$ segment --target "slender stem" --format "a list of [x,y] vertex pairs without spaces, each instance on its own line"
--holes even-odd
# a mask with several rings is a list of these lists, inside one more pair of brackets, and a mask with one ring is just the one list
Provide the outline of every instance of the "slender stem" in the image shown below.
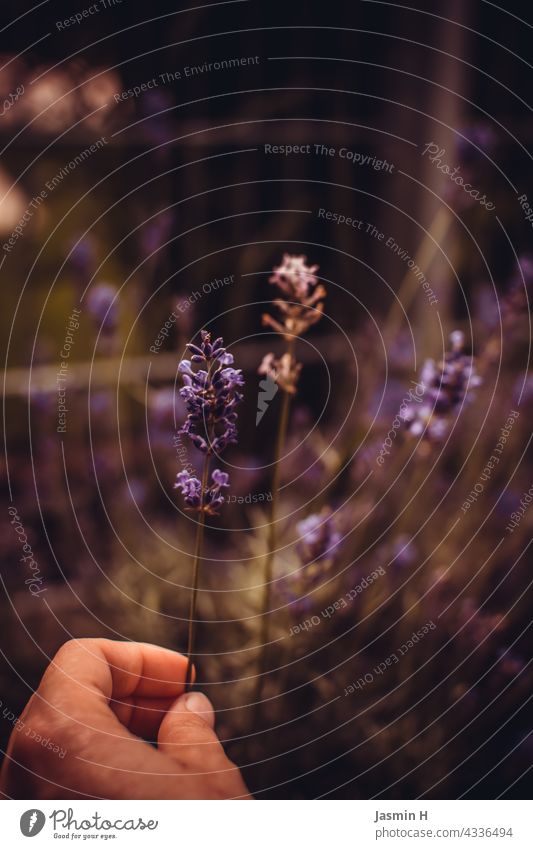
[[202,556],[205,522],[204,500],[207,484],[209,464],[209,452],[207,452],[204,459],[201,490],[201,502],[196,534],[196,541],[193,570],[188,629],[187,665],[185,683],[185,692],[189,692],[192,687],[192,675],[196,628],[198,587],[200,563]]
[[[277,529],[276,525],[281,473],[281,460],[286,439],[289,418],[291,395],[288,391],[284,391],[278,424],[272,478],[272,498],[270,509],[267,549],[264,568],[262,614],[260,635],[261,657],[256,689],[255,708],[257,714],[261,698],[265,673],[268,667],[270,628],[270,606],[274,559],[277,545]],[[288,343],[286,352],[290,357],[292,362],[295,340],[293,337]]]

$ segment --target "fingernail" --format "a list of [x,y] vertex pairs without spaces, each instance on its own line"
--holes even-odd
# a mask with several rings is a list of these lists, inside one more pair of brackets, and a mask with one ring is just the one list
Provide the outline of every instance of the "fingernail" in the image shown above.
[[204,694],[195,691],[187,694],[181,697],[180,701],[189,712],[199,715],[212,727],[214,727],[215,719],[213,706],[209,700]]

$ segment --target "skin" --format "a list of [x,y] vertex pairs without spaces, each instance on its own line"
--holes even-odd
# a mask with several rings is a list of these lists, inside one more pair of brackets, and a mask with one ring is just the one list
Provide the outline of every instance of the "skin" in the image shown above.
[[[91,798],[114,799],[251,799],[238,769],[227,757],[214,729],[214,710],[208,699],[199,692],[183,695],[187,659],[181,655],[154,645],[98,639],[82,639],[68,641],[58,652],[47,669],[37,690],[30,699],[11,736],[0,776],[0,797],[19,799],[56,799]],[[63,759],[33,738],[38,735],[66,752]]]

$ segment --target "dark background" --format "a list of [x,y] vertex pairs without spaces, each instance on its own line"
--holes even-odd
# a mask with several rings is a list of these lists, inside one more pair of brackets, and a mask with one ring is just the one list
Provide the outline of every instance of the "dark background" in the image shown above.
[[[531,10],[528,3],[451,2],[403,7],[393,3],[230,3],[193,10],[173,4],[124,2],[59,32],[54,23],[77,12],[72,3],[51,2],[25,15],[21,3],[3,0],[0,17],[3,56],[14,60],[1,72],[2,99],[22,81],[28,92],[1,121],[3,182],[19,178],[20,210],[60,168],[103,134],[109,143],[63,181],[1,268],[4,308],[0,317],[7,382],[5,475],[47,581],[47,611],[20,587],[17,543],[8,525],[3,533],[2,700],[19,714],[54,650],[72,635],[154,640],[184,651],[188,559],[160,549],[161,537],[190,551],[191,529],[175,509],[172,392],[183,344],[214,316],[252,386],[241,414],[241,436],[235,459],[245,470],[233,480],[236,493],[268,490],[272,448],[273,428],[254,428],[256,366],[273,341],[260,329],[260,315],[272,294],[266,278],[284,250],[307,254],[328,283],[327,318],[308,336],[331,370],[329,376],[312,348],[301,345],[304,368],[294,422],[306,435],[305,450],[315,451],[309,428],[326,404],[320,426],[327,444],[351,456],[373,418],[386,378],[392,394],[376,423],[378,444],[390,425],[402,387],[416,377],[422,359],[442,353],[441,329],[421,298],[411,308],[416,350],[404,324],[392,335],[386,357],[377,335],[406,269],[396,258],[367,235],[317,219],[321,206],[372,222],[414,257],[439,209],[448,208],[451,220],[426,271],[439,298],[439,319],[446,335],[457,326],[467,330],[472,353],[481,353],[499,304],[517,273],[517,258],[530,250],[531,232],[509,183],[532,197]],[[291,717],[283,733],[240,739],[247,726],[247,680],[255,661],[232,656],[235,645],[254,646],[253,618],[257,572],[246,571],[246,552],[229,532],[221,545],[227,560],[206,576],[207,590],[236,583],[235,604],[206,592],[203,650],[222,652],[214,671],[205,660],[205,680],[216,705],[224,708],[222,729],[233,757],[245,767],[255,792],[297,798],[321,795],[415,797],[429,789],[429,796],[524,796],[531,753],[526,701],[529,614],[522,599],[479,659],[464,661],[497,616],[506,613],[527,587],[524,556],[518,542],[506,549],[485,582],[469,583],[470,575],[529,482],[523,449],[530,433],[526,409],[508,462],[519,469],[496,524],[462,556],[450,597],[460,590],[480,611],[493,588],[500,587],[472,626],[453,639],[463,620],[452,618],[427,652],[444,651],[420,684],[400,682],[377,705],[364,694],[363,720],[353,719],[354,702],[308,720],[301,717],[388,654],[399,637],[383,636],[380,628],[425,591],[429,577],[418,572],[401,597],[367,596],[369,623],[352,635],[353,622],[332,623],[333,649],[322,631],[316,645],[296,651],[293,677],[273,686],[272,718]],[[388,558],[401,534],[411,534],[439,501],[481,427],[487,451],[505,420],[529,361],[529,325],[523,326],[516,345],[505,352],[504,371],[488,372],[478,420],[468,419],[406,518],[384,542],[371,528],[371,553],[349,573],[348,584]],[[69,494],[54,422],[54,376],[66,318],[87,284],[105,280],[120,288],[118,331],[109,340],[84,320],[77,336],[66,454]],[[495,202],[499,220],[465,201],[419,151],[432,140]],[[112,95],[164,73],[236,56],[260,56],[258,65],[197,75],[116,104]],[[395,176],[334,157],[264,155],[263,145],[307,143],[348,147],[395,163]],[[160,354],[150,358],[148,348],[176,302],[206,282],[231,273],[238,282],[198,301]],[[521,634],[512,654],[523,673],[512,687],[491,664]],[[363,476],[360,452],[331,495],[336,507]],[[416,565],[433,551],[432,537],[458,506],[459,494],[429,528]],[[448,567],[467,540],[458,539],[432,557],[426,571]],[[398,481],[382,517],[395,516],[414,483]],[[248,529],[257,517],[235,507],[218,526]],[[1,204],[2,243],[20,216]],[[500,692],[499,711],[476,720],[479,710]],[[366,660],[353,663],[352,650],[375,638]],[[335,436],[358,380],[356,408]],[[522,558],[512,580],[498,584],[519,552]],[[222,535],[214,529],[207,542],[216,556]],[[495,480],[491,506],[508,485]],[[439,675],[464,663],[464,677]],[[435,684],[424,710],[414,703]],[[356,524],[365,500],[343,522]],[[420,623],[440,608],[425,609],[421,600]],[[347,338],[355,347],[358,368],[352,363]],[[333,599],[340,594],[335,584],[323,590]],[[3,747],[11,728],[0,723]],[[315,471],[321,480],[329,474],[326,464]],[[520,528],[527,542],[531,519]],[[422,738],[403,746],[419,728]],[[233,632],[218,621],[233,618]],[[118,355],[127,359],[119,375]],[[316,484],[300,480],[302,491]]]

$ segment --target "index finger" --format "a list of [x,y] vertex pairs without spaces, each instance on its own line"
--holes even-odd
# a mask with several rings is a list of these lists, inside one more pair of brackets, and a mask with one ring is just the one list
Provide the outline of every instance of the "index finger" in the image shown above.
[[131,697],[175,699],[184,692],[187,661],[185,657],[168,649],[145,643],[122,642],[103,639],[70,640],[59,650],[45,673],[38,692],[45,701],[58,706],[58,701],[67,712],[69,707],[78,707],[81,699],[84,703],[90,700],[108,704],[111,699],[120,701]]

